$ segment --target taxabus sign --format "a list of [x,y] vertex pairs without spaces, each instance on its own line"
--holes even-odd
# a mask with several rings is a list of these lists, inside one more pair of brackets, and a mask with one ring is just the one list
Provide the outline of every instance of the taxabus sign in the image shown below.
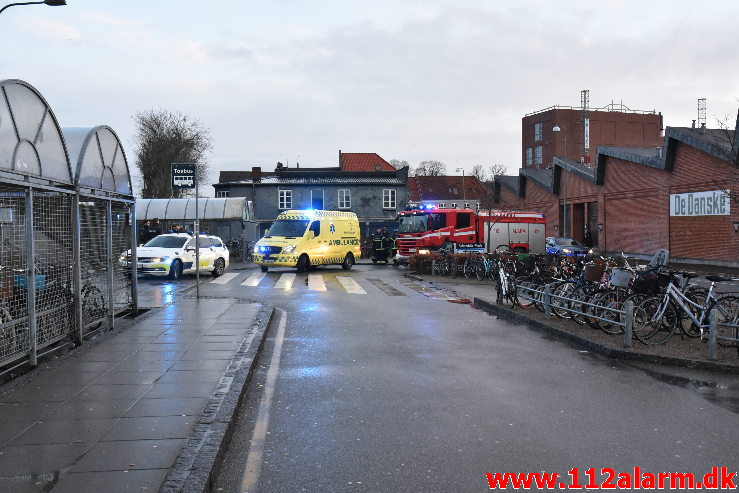
[[728,191],[717,190],[713,191],[693,192],[670,195],[670,216],[695,216],[718,215],[730,215],[730,203]]

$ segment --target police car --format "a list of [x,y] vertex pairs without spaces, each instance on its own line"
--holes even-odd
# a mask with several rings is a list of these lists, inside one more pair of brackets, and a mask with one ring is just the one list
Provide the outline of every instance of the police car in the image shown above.
[[[174,233],[158,235],[137,249],[137,273],[147,275],[166,277],[173,279],[178,279],[184,274],[195,274],[195,237],[185,233]],[[201,272],[210,272],[214,278],[222,275],[229,264],[229,252],[221,239],[215,236],[201,234],[199,258]],[[130,249],[122,254],[119,259],[119,265],[130,268]]]

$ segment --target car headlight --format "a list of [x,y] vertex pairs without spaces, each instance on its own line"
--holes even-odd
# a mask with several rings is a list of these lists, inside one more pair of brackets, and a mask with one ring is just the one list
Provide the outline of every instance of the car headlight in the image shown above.
[[570,250],[566,248],[562,249],[562,252],[565,253],[571,253],[571,250]]
[[284,253],[291,253],[295,251],[296,245],[290,245],[282,249],[283,254]]
[[166,257],[162,257],[160,261],[163,262],[170,262],[172,259],[172,257],[168,257],[170,256]]
[[418,251],[419,254],[424,255],[429,254],[429,250],[428,250],[423,249]]
[[253,249],[253,253],[256,254],[260,253],[260,248],[257,246],[256,245]]

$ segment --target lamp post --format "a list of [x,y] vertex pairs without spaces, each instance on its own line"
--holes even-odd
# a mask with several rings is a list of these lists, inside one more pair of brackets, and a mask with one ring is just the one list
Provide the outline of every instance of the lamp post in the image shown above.
[[456,168],[456,172],[462,172],[462,183],[463,199],[463,203],[466,199],[466,194],[464,184],[464,168],[458,167],[460,168]]
[[[567,181],[565,175],[560,175],[564,177],[563,192],[563,229],[562,233],[564,237],[568,237],[567,230],[567,220],[568,216],[567,211]],[[566,128],[563,124],[562,126],[557,125],[552,128],[553,132],[558,132],[563,131],[564,139],[564,153],[565,163],[567,160],[567,133]]]
[[13,3],[6,5],[0,9],[0,13],[1,13],[8,8],[14,6],[28,5],[43,4],[50,6],[62,6],[66,5],[66,0],[43,0],[45,1],[21,2]]

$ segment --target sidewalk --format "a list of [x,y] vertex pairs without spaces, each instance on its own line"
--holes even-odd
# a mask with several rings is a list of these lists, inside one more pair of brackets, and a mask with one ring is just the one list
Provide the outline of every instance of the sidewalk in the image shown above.
[[203,433],[201,428],[217,421],[214,416],[235,405],[233,395],[241,393],[261,342],[271,314],[271,307],[229,299],[205,299],[179,298],[172,304],[156,309],[140,317],[127,328],[100,336],[103,340],[90,342],[24,376],[0,386],[0,492],[80,492],[157,491],[162,483],[184,484],[200,450],[218,448],[220,439],[212,443],[214,433]]

